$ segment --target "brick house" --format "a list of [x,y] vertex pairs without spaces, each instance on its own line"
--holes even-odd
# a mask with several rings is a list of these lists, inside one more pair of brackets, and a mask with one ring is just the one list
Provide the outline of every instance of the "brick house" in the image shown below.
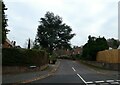
[[82,48],[80,47],[76,47],[75,49],[74,47],[72,54],[75,55],[80,54],[82,52]]
[[65,56],[69,55],[67,56],[73,55],[82,54],[82,47],[78,47],[74,48],[72,50],[66,49],[67,50],[63,49],[59,49],[53,52],[56,53],[57,53],[59,57],[61,56]]
[[78,47],[74,48],[71,50],[66,49],[68,50],[64,50],[64,55],[75,55],[83,53],[82,52],[82,48],[81,47]]

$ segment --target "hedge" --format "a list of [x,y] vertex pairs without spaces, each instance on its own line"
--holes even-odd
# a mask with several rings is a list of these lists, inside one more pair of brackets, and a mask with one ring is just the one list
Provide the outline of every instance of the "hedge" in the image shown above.
[[41,66],[47,64],[49,62],[47,53],[45,51],[41,51],[33,49],[32,50],[30,49],[24,49],[10,48],[3,48],[2,51],[2,65],[5,66],[31,66],[29,65]]

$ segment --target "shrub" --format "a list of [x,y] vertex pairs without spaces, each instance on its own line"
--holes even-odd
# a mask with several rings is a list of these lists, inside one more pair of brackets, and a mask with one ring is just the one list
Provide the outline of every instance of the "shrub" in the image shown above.
[[57,56],[54,52],[52,55],[49,55],[50,64],[52,61],[52,65],[53,63],[54,65],[57,60]]

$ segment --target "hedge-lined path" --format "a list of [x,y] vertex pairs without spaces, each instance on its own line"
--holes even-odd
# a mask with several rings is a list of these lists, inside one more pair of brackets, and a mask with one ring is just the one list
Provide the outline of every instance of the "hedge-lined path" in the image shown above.
[[57,64],[51,65],[53,64],[49,65],[48,69],[47,69],[43,71],[30,72],[26,73],[12,74],[6,75],[2,75],[2,84],[11,83],[27,83],[37,80],[45,78],[53,74],[57,69],[60,63],[60,60],[59,60],[55,63]]

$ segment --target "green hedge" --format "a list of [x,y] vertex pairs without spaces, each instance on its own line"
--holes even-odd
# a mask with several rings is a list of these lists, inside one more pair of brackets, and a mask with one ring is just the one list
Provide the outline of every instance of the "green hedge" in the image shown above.
[[48,56],[46,52],[44,51],[34,50],[36,49],[32,50],[34,49],[30,50],[32,49],[23,49],[9,48],[3,48],[2,51],[2,65],[5,66],[28,66],[33,65],[40,66],[48,63],[49,59],[48,61]]

